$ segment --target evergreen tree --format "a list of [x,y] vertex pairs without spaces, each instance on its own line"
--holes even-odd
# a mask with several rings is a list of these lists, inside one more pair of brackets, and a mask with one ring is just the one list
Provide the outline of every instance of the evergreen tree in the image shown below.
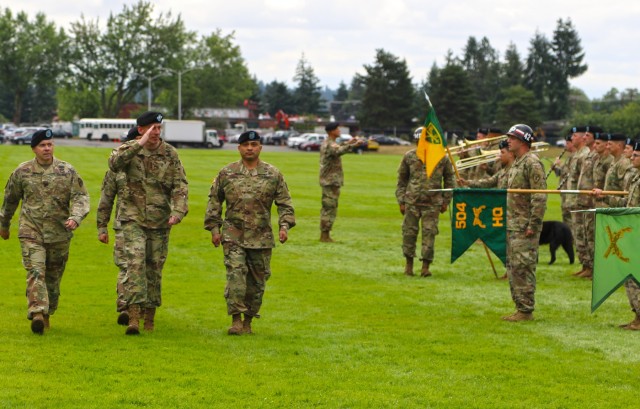
[[376,60],[373,65],[364,65],[366,74],[360,77],[364,87],[360,122],[368,127],[412,127],[414,91],[406,61],[399,58],[379,48],[376,52]]
[[548,85],[550,76],[549,72],[552,62],[551,45],[547,39],[543,34],[537,32],[530,42],[529,52],[525,67],[525,88],[533,92],[537,109],[541,112],[546,112],[548,98],[547,97]]
[[478,103],[481,124],[489,124],[493,123],[500,90],[500,71],[499,54],[491,45],[488,39],[484,36],[479,44],[474,37],[470,37],[465,47],[463,56],[461,61],[462,67],[466,70],[478,101]]
[[274,80],[265,86],[263,95],[261,97],[261,111],[269,113],[272,117],[281,109],[288,114],[295,113],[294,110],[293,97],[291,92],[285,83]]
[[548,94],[549,100],[548,114],[551,119],[558,119],[565,118],[569,113],[569,79],[577,77],[587,71],[587,65],[582,63],[584,59],[585,55],[582,48],[580,39],[570,20],[565,21],[558,19],[551,46],[552,54],[552,63],[549,70],[549,90]]
[[341,81],[337,90],[334,96],[334,100],[337,101],[345,101],[349,99],[349,91],[344,81]]
[[295,111],[300,114],[317,114],[319,111],[321,103],[321,95],[319,83],[319,80],[315,74],[313,69],[303,54],[300,59],[297,66],[294,78],[293,78],[297,85],[294,91],[293,95],[296,107]]
[[542,121],[536,102],[536,98],[533,92],[520,85],[515,85],[504,90],[504,95],[498,105],[496,116],[496,125],[502,129],[507,129],[514,124],[519,123],[523,123],[528,125],[535,129]]
[[503,88],[508,88],[513,86],[522,85],[524,81],[523,76],[524,66],[514,43],[510,43],[505,53],[504,64],[503,62],[502,68],[501,83]]
[[[479,118],[477,100],[468,75],[464,68],[451,60],[446,66],[441,69],[434,66],[429,74],[428,94],[437,114],[440,123],[445,130],[467,130],[477,128]],[[424,120],[424,115],[420,122]]]

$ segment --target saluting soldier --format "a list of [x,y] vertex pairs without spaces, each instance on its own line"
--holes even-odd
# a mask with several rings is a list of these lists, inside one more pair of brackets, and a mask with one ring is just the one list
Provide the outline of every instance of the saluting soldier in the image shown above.
[[[224,262],[227,271],[226,278],[227,282],[224,295],[227,303],[227,313],[232,316],[232,324],[228,331],[228,335],[252,334],[251,324],[254,317],[258,319],[267,280],[271,277],[270,260],[275,243],[271,222],[271,208],[275,202],[278,211],[279,241],[283,243],[287,242],[289,229],[295,226],[295,217],[291,197],[282,173],[275,167],[259,159],[262,147],[260,135],[255,130],[242,133],[238,139],[238,150],[242,159],[222,168],[213,182],[210,191],[204,225],[211,233],[211,240],[216,248],[222,243],[224,251]],[[226,202],[226,212],[223,220],[222,209]]]
[[[454,170],[450,161],[446,156],[439,161],[429,178],[426,174],[425,163],[418,157],[416,149],[412,149],[404,155],[398,170],[398,179],[395,193],[401,214],[404,215],[402,229],[403,242],[402,247],[406,262],[405,269],[405,275],[413,276],[413,263],[416,251],[417,237],[422,223],[422,235],[421,258],[422,262],[421,277],[427,277],[432,275],[429,268],[434,258],[435,236],[439,233],[438,226],[439,214],[445,212],[452,197],[452,192],[429,192],[430,189],[455,188]],[[419,139],[422,133],[422,126],[414,130],[414,138]]]
[[356,138],[351,138],[348,142],[341,144],[336,143],[336,139],[341,135],[338,122],[330,122],[324,127],[327,133],[327,137],[323,142],[320,149],[320,174],[319,178],[322,191],[322,204],[320,222],[321,235],[320,242],[334,242],[330,234],[337,215],[338,202],[341,188],[344,184],[344,180],[341,156],[351,151],[353,147],[359,146],[364,142]]
[[[129,318],[124,291],[124,283],[126,275],[126,258],[124,252],[124,240],[121,225],[118,219],[118,214],[121,203],[121,197],[125,194],[126,184],[126,174],[123,172],[116,173],[109,169],[106,173],[102,183],[100,200],[97,211],[97,218],[98,240],[103,243],[108,244],[109,240],[108,227],[114,203],[116,201],[116,212],[113,225],[114,235],[114,248],[113,253],[114,263],[119,269],[116,288],[117,297],[116,302],[116,310],[119,314],[117,320],[118,325],[128,326]],[[141,136],[138,131],[138,127],[134,126],[129,131],[127,135],[126,141],[133,140]]]
[[154,328],[156,310],[161,304],[161,292],[162,270],[167,257],[170,229],[184,218],[188,211],[188,185],[185,173],[176,149],[160,138],[163,117],[161,113],[148,111],[137,118],[138,132],[142,135],[139,139],[127,142],[113,151],[109,161],[109,167],[114,173],[123,172],[126,176],[126,188],[120,198],[122,202],[117,215],[117,221],[121,223],[123,237],[126,268],[124,283],[125,298],[129,317],[129,321],[125,334],[130,335],[139,334],[139,321],[144,313],[144,329],[151,332]]
[[[507,197],[508,214],[507,219],[507,269],[512,299],[515,304],[516,312],[502,319],[513,322],[533,320],[533,312],[535,308],[536,275],[539,241],[546,204],[546,195],[542,193],[527,194],[519,193],[509,193]],[[515,160],[509,171],[508,178],[508,189],[546,189],[546,180],[543,166],[539,158],[530,151],[533,140],[533,130],[525,124],[516,124],[507,132],[509,149],[515,156]]]
[[89,211],[89,197],[82,179],[72,165],[54,157],[53,132],[49,129],[37,131],[32,137],[31,146],[36,158],[19,165],[10,176],[5,188],[4,200],[0,213],[0,236],[6,241],[10,236],[10,223],[20,201],[22,201],[20,214],[18,236],[22,249],[23,265],[27,271],[27,286],[26,293],[28,304],[27,318],[31,321],[31,331],[40,335],[50,327],[50,316],[54,314],[59,305],[60,285],[68,258],[70,242],[73,234]]

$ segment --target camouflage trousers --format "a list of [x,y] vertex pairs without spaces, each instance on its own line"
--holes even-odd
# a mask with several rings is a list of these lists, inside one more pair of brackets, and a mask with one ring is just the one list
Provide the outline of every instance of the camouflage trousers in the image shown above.
[[583,267],[593,269],[595,249],[595,212],[588,212],[583,214],[583,230],[585,245],[584,252],[585,250],[585,256],[583,264]]
[[320,222],[320,230],[323,232],[330,232],[337,216],[338,202],[341,186],[322,186],[322,204]]
[[640,316],[640,287],[633,279],[629,279],[625,281],[624,285],[626,292],[632,311],[638,316]]
[[403,241],[402,248],[405,257],[415,257],[417,239],[420,227],[422,224],[422,237],[421,260],[431,263],[434,258],[434,253],[435,237],[439,232],[438,228],[439,214],[439,206],[420,206],[406,205],[402,228]]
[[113,254],[114,264],[119,268],[116,289],[117,298],[116,301],[116,311],[119,312],[127,310],[127,304],[125,298],[124,285],[126,270],[126,258],[124,252],[124,237],[121,229],[114,229],[114,247]]
[[127,307],[133,304],[139,304],[144,308],[152,308],[161,306],[161,292],[162,270],[167,257],[170,229],[150,229],[142,227],[135,223],[122,223],[124,261],[127,265],[122,283],[124,292],[124,297]]
[[509,280],[511,296],[515,304],[517,310],[523,312],[533,312],[535,308],[536,271],[538,255],[539,239],[540,233],[536,234],[531,237],[526,237],[525,232],[515,231],[507,231],[507,271]]
[[226,241],[223,245],[224,253],[224,262],[226,269],[226,286],[224,294],[227,305],[227,311],[229,315],[242,313],[258,318],[267,281],[271,276],[270,264],[272,249],[248,249]]
[[573,232],[572,220],[571,208],[567,205],[565,204],[566,200],[565,195],[561,195],[561,204],[562,222],[568,225],[572,232]]
[[585,234],[584,221],[585,212],[577,212],[572,214],[572,232],[574,236],[575,245],[578,258],[583,267],[586,268],[588,262],[587,245]]
[[32,319],[34,313],[42,313],[46,315],[53,315],[58,308],[60,293],[60,284],[68,258],[70,242],[69,240],[53,243],[40,243],[30,240],[20,239],[23,265],[27,272],[26,281],[26,295],[28,303],[28,319]]

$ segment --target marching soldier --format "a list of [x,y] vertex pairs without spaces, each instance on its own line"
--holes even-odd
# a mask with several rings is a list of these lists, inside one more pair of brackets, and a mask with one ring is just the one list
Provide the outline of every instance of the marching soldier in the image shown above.
[[60,294],[60,284],[68,258],[70,242],[73,234],[89,211],[89,197],[82,179],[71,165],[54,157],[53,132],[49,129],[37,131],[32,137],[31,148],[35,155],[33,160],[20,164],[10,176],[5,188],[4,200],[0,213],[0,235],[5,241],[10,237],[10,223],[20,201],[22,201],[19,224],[18,238],[22,247],[23,264],[27,272],[27,290],[28,312],[27,317],[31,322],[31,332],[41,335],[50,325],[50,316],[54,314],[58,307]]
[[127,187],[120,199],[122,203],[117,214],[117,221],[121,224],[125,251],[126,272],[123,286],[129,319],[126,335],[139,335],[139,320],[144,317],[144,329],[153,332],[156,310],[161,304],[161,292],[162,270],[168,254],[169,237],[172,226],[180,223],[188,211],[188,186],[184,169],[175,149],[160,138],[163,115],[157,112],[146,112],[136,119],[138,132],[143,136],[136,140],[128,141],[113,151],[109,161],[109,167],[114,173],[123,172],[126,176]]

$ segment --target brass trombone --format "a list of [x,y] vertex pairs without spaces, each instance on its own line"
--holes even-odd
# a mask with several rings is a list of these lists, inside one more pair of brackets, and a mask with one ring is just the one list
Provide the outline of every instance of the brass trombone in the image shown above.
[[494,137],[479,140],[469,141],[465,139],[462,141],[458,141],[458,145],[449,148],[450,154],[454,155],[479,149],[477,145],[484,144],[493,144],[501,141],[507,138],[507,134]]
[[[455,163],[457,169],[460,170],[471,168],[478,166],[482,164],[494,162],[499,158],[500,154],[500,150],[494,150],[482,151],[481,149],[481,154],[476,156],[460,159]],[[531,152],[538,153],[546,150],[549,148],[549,144],[545,142],[533,142],[531,148]]]

